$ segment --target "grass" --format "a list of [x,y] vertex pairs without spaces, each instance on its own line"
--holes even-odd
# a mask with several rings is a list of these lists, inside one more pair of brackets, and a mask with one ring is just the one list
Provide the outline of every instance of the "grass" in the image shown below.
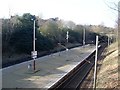
[[110,45],[107,49],[107,53],[105,54],[108,55],[104,58],[103,63],[100,69],[100,70],[97,75],[97,83],[96,87],[99,88],[111,88],[112,89],[117,88],[118,82],[118,43],[114,43]]

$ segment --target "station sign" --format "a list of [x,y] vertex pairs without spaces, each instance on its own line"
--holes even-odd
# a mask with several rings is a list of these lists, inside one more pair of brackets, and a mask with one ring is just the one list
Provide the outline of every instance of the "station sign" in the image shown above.
[[31,57],[34,59],[37,58],[37,51],[32,51],[31,53]]

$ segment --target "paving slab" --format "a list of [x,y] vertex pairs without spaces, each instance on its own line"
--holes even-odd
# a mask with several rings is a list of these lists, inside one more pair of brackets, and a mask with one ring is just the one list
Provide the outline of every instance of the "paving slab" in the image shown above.
[[33,64],[33,61],[29,61],[19,64],[14,65],[3,69],[2,70],[3,88],[44,88],[48,89],[49,88],[53,85],[63,77],[67,74],[79,64],[87,57],[93,52],[95,51],[95,46],[85,45],[87,46],[82,47],[78,47],[68,50],[69,51],[64,51],[56,53],[39,58],[36,59],[36,70],[37,70],[34,74],[33,71],[28,70],[28,66],[29,64]]

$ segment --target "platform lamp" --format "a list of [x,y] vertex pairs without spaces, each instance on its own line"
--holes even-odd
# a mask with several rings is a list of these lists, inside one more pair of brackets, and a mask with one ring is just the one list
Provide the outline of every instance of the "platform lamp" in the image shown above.
[[[69,33],[67,30],[66,37],[67,43],[68,45]],[[66,48],[66,51],[68,51],[68,48]]]
[[33,20],[33,51],[31,53],[33,60],[33,68],[34,72],[36,69],[35,64],[35,60],[37,57],[37,51],[35,51],[35,39],[36,41],[35,32],[35,16],[33,16],[31,20]]
[[83,47],[85,44],[85,27],[83,30]]

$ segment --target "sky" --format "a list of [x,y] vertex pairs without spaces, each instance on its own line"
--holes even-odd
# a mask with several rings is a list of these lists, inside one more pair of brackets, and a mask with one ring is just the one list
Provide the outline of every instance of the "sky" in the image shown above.
[[120,0],[1,0],[0,3],[0,18],[8,18],[10,14],[11,15],[17,15],[15,14],[22,15],[24,13],[31,13],[31,14],[39,16],[44,19],[52,18],[57,17],[66,21],[72,21],[76,23],[77,24],[86,24],[97,25],[102,24],[109,27],[114,27],[116,23],[115,22],[117,19],[117,11],[115,11],[109,8],[107,5],[114,7],[113,3],[114,3],[118,4],[116,3]]

